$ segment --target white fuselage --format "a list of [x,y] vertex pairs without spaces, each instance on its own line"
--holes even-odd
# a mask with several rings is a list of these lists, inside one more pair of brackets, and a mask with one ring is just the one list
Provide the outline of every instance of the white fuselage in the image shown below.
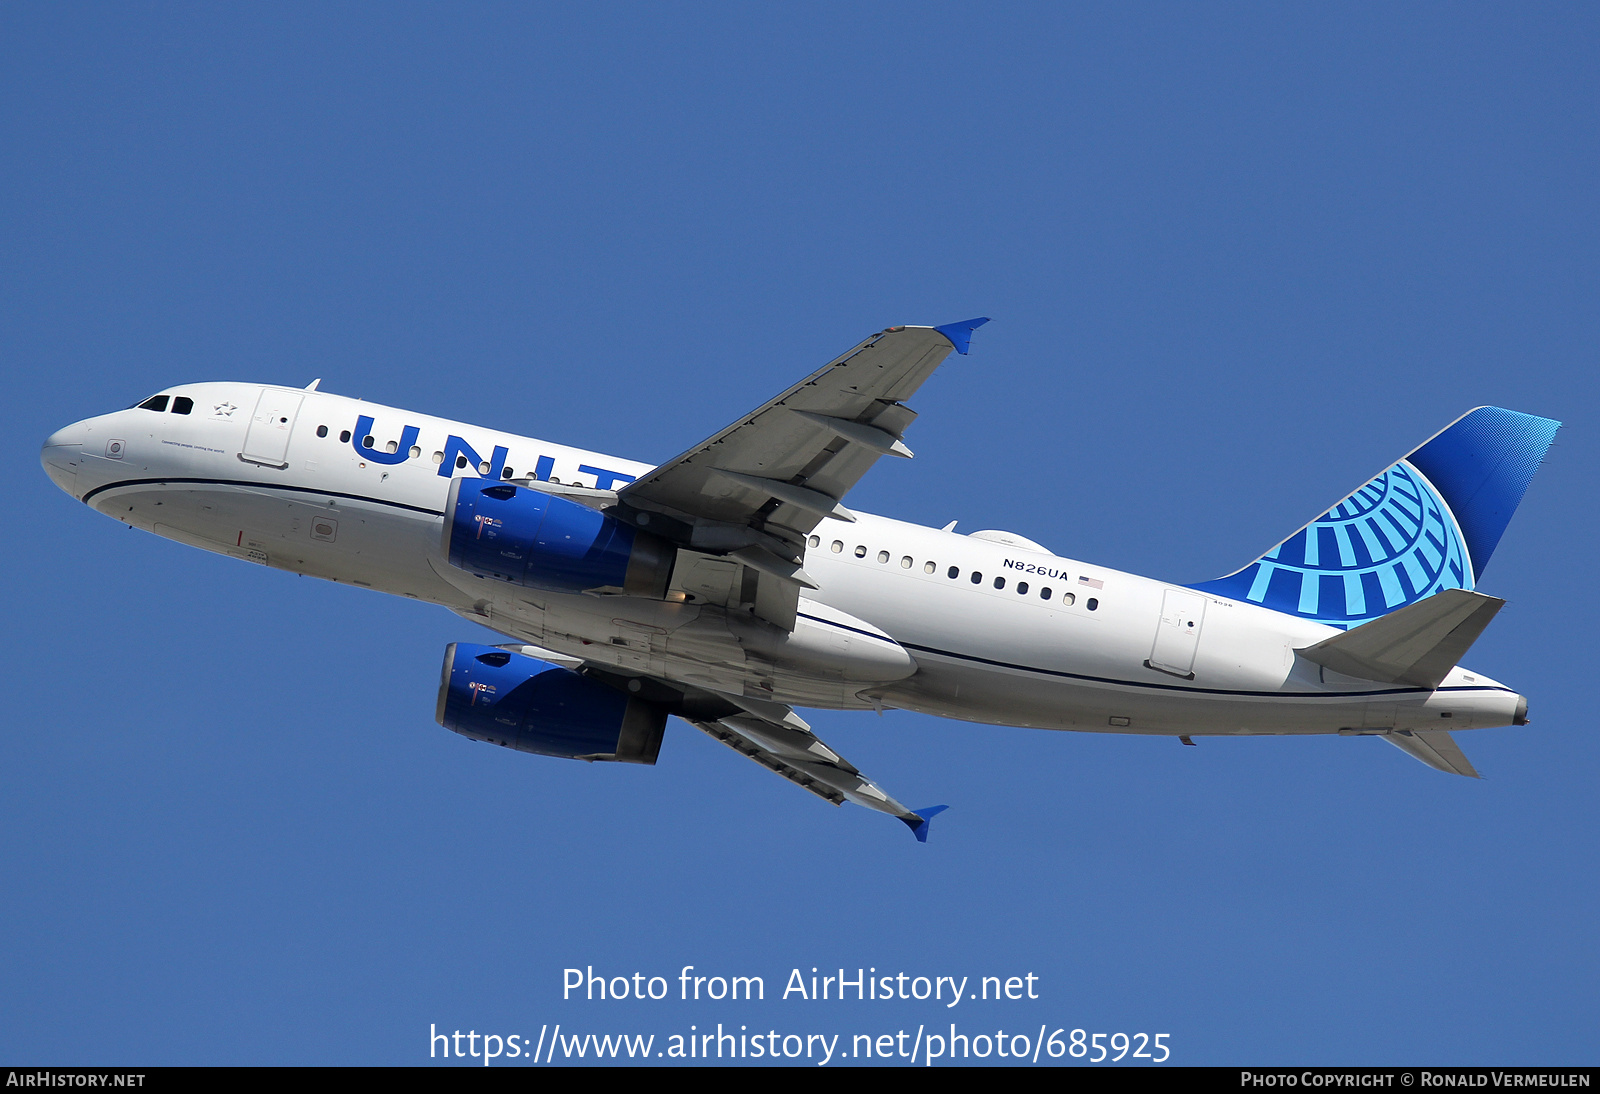
[[[1193,735],[1357,732],[1384,728],[1463,729],[1512,724],[1522,698],[1497,682],[1456,668],[1436,692],[1339,676],[1294,653],[1337,632],[1271,610],[1036,551],[864,514],[855,523],[826,519],[815,530],[802,567],[820,587],[800,601],[800,621],[792,635],[696,595],[697,584],[718,579],[715,559],[675,577],[669,600],[543,592],[480,578],[451,566],[440,551],[446,498],[454,476],[514,474],[590,487],[617,488],[650,470],[649,465],[320,392],[211,382],[168,389],[194,403],[188,414],[137,408],[87,419],[52,435],[41,457],[57,485],[105,515],[184,543],[278,568],[438,603],[524,642],[614,669],[804,706],[854,709],[896,707],[972,721],[1053,729]],[[284,409],[274,427],[252,422],[264,393]],[[370,450],[355,433],[361,416],[372,419]],[[911,654],[915,670],[905,668],[895,643]]]

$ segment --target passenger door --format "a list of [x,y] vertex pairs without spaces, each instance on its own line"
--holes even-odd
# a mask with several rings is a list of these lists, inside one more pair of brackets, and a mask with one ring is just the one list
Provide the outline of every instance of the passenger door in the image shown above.
[[291,432],[304,397],[302,392],[265,387],[260,395],[255,412],[250,422],[240,459],[244,461],[281,469],[288,466],[286,455]]

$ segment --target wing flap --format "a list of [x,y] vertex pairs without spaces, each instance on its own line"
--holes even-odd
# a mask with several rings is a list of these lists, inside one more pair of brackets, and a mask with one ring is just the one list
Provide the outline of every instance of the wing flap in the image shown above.
[[1300,656],[1345,675],[1387,683],[1398,683],[1433,689],[1443,682],[1506,601],[1463,589],[1448,589],[1299,651]]
[[744,713],[724,716],[719,719],[691,718],[691,723],[715,739],[814,794],[837,805],[847,801],[896,817],[916,831],[926,818],[904,806],[819,739],[799,716],[784,705],[733,696],[724,696],[744,709]]
[[814,778],[796,766],[785,762],[771,751],[753,743],[721,722],[697,721],[691,723],[710,736],[759,764],[834,805],[842,805],[846,799],[845,795],[835,788]]

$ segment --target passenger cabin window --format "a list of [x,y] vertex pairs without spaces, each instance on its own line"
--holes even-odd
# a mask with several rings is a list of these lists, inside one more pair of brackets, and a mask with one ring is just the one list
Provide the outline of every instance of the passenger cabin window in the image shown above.
[[165,395],[154,396],[142,403],[138,404],[138,408],[150,410],[158,412],[166,412],[169,396]]
[[1089,598],[1086,602],[1086,607],[1089,611],[1093,611],[1097,610],[1099,603],[1096,598]]
[[970,581],[974,584],[981,584],[983,576],[981,572],[974,571],[971,575]]
[[190,397],[179,396],[174,398],[172,408],[172,413],[184,415],[190,414],[193,408],[193,401]]
[[339,437],[341,443],[348,443],[352,436],[351,431],[345,430],[340,433]]
[[808,547],[815,548],[820,545],[820,537],[813,535],[808,538]]
[[1004,577],[996,577],[993,582],[993,586],[996,590],[1005,588],[1006,580]]
[[927,561],[924,566],[924,572],[929,575],[936,573],[936,563],[932,561]]
[[842,541],[836,540],[831,543],[830,550],[833,553],[840,553],[844,547]]
[[913,559],[909,556],[904,556],[902,559],[900,564],[902,568],[910,569],[913,564]]
[[854,553],[856,558],[864,558],[868,549],[863,545],[858,545],[855,549]]
[[1019,582],[1016,588],[1017,593],[1020,595],[1025,595],[1028,591],[1029,587],[1029,583],[1025,582]]
[[878,551],[877,561],[881,564],[885,564],[889,561],[890,555],[888,551]]
[[316,431],[316,435],[320,438],[325,438],[328,434],[328,428],[324,425],[319,425]]

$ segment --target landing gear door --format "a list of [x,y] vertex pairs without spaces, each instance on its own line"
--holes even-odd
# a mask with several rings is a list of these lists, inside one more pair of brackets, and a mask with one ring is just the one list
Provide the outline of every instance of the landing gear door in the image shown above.
[[1190,592],[1173,589],[1165,590],[1161,616],[1151,654],[1146,663],[1148,667],[1187,679],[1194,679],[1193,666],[1204,616],[1206,597]]
[[288,466],[286,455],[290,436],[304,396],[302,392],[265,387],[261,394],[249,425],[244,445],[239,457],[243,461],[282,469]]

